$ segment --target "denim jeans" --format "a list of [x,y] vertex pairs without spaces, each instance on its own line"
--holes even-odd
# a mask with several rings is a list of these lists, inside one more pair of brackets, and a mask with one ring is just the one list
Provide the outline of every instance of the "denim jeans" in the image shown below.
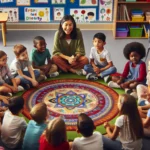
[[[21,82],[22,87],[23,86],[29,84],[30,86],[31,87],[32,87],[32,83],[30,81],[19,75],[17,75],[16,78],[20,78]],[[40,71],[38,70],[32,70],[34,71],[35,79],[39,77],[40,75]],[[30,73],[28,72],[30,71],[23,71],[23,74],[29,77],[31,77]]]
[[[108,69],[101,72],[100,75],[102,78],[106,76],[111,74],[116,73],[117,70],[116,69],[113,65],[112,67],[108,68]],[[91,64],[88,64],[84,66],[84,70],[88,73],[94,73],[94,72],[93,68]],[[98,68],[103,68],[104,66],[97,65]]]
[[122,147],[122,145],[120,141],[118,140],[112,140],[104,136],[102,136],[103,142],[103,144],[104,150],[123,150]]

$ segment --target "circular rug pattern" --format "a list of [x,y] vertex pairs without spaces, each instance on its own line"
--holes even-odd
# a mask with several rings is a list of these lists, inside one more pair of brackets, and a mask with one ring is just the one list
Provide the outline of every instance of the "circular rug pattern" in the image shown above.
[[89,80],[75,79],[61,79],[57,80],[53,80],[45,82],[39,85],[38,88],[34,88],[27,91],[23,94],[23,96],[25,100],[25,106],[23,112],[23,113],[27,118],[31,119],[29,112],[34,105],[41,102],[46,102],[49,113],[49,118],[47,119],[51,120],[56,117],[61,116],[64,120],[67,126],[67,130],[76,130],[76,126],[77,118],[80,113],[85,113],[93,119],[95,125],[97,126],[102,124],[106,121],[108,121],[112,119],[116,116],[118,112],[117,105],[118,94],[115,91],[108,87],[104,85],[97,82],[87,81]]

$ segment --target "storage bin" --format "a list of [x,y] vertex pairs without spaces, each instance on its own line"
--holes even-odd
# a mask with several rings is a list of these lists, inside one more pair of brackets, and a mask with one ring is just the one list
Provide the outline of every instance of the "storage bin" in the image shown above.
[[140,22],[144,21],[144,16],[138,16],[134,15],[136,16],[130,16],[132,17],[132,21],[133,21],[137,22],[135,21]]
[[146,12],[145,14],[146,18],[146,21],[150,21],[150,12]]
[[136,0],[126,0],[126,2],[136,2]]
[[118,25],[116,31],[116,37],[127,37],[129,29],[128,29],[127,25]]
[[130,33],[130,37],[141,37],[143,32],[143,25],[130,25],[129,27]]

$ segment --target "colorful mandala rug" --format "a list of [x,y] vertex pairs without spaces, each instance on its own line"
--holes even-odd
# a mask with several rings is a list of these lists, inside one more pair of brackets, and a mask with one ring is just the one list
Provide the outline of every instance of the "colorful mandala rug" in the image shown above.
[[60,116],[64,119],[67,126],[67,130],[69,131],[76,130],[76,125],[78,114],[83,113],[85,113],[93,119],[95,125],[98,126],[102,124],[106,121],[108,121],[112,119],[116,116],[118,112],[117,105],[118,94],[112,89],[104,85],[99,83],[81,79],[61,79],[59,80],[53,80],[40,84],[38,88],[36,89],[34,88],[27,91],[23,94],[23,96],[25,100],[25,107],[23,111],[23,114],[29,119],[31,119],[29,112],[34,105],[41,102],[45,102],[47,104],[49,113],[49,120],[51,120],[56,117]]

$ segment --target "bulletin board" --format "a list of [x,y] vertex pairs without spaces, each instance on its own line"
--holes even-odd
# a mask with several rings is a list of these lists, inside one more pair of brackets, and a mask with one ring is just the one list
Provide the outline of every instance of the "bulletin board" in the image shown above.
[[8,22],[14,22],[12,23],[19,22],[46,22],[50,23],[51,22],[59,22],[61,19],[65,14],[69,14],[73,16],[77,23],[85,23],[83,22],[96,23],[103,22],[112,23],[113,18],[113,8],[114,0],[0,0],[0,12],[8,12],[9,14],[9,18]]

